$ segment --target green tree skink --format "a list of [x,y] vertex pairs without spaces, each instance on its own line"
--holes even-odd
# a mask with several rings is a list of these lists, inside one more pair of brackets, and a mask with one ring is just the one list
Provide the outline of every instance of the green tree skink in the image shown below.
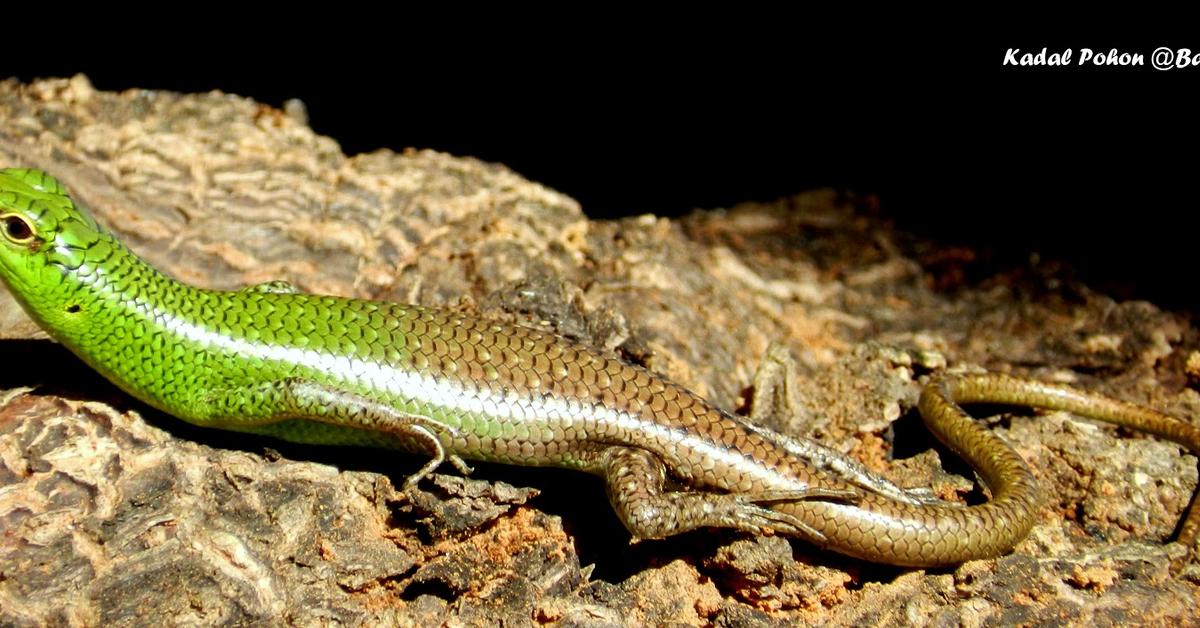
[[[463,459],[572,468],[603,476],[615,511],[636,538],[658,538],[705,526],[793,535],[838,552],[873,561],[910,566],[933,566],[998,555],[1020,541],[1033,525],[1040,500],[1036,480],[1024,461],[1003,441],[969,418],[956,404],[978,402],[1030,405],[1062,410],[1150,432],[1200,452],[1200,431],[1184,422],[1138,406],[1061,386],[990,374],[935,378],[921,394],[920,410],[936,436],[972,464],[993,492],[991,501],[970,507],[947,503],[895,485],[816,443],[775,434],[718,408],[685,389],[642,368],[549,333],[426,307],[303,294],[280,281],[228,292],[203,289],[176,282],[139,259],[70,198],[59,181],[37,170],[0,169],[0,274],[29,315],[62,344],[133,397],[197,425],[264,434],[295,442],[381,446],[429,454],[432,459],[406,481],[407,489],[446,460],[467,472]],[[1194,502],[1180,528],[1180,541],[1192,548],[1200,522]],[[668,491],[668,478],[685,488]]]

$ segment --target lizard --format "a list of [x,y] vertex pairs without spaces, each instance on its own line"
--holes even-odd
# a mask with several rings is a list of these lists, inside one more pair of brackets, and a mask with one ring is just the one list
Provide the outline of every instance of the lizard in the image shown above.
[[[989,502],[973,505],[944,502],[919,489],[903,489],[856,461],[812,441],[778,434],[722,409],[683,387],[638,365],[547,331],[484,319],[448,309],[302,293],[286,282],[274,281],[226,292],[179,283],[142,260],[105,228],[54,177],[40,170],[0,169],[0,276],[26,312],[52,337],[129,395],[189,423],[307,443],[387,447],[429,455],[429,460],[403,483],[408,490],[446,461],[468,474],[466,459],[573,469],[602,476],[613,509],[635,539],[657,539],[706,526],[787,535],[863,560],[913,567],[950,565],[1009,552],[1032,528],[1042,498],[1033,471],[1008,444],[966,414],[960,404],[984,402],[1062,410],[1155,434],[1200,454],[1200,428],[1155,410],[1070,387],[992,373],[934,376],[924,387],[917,406],[934,435],[973,466],[992,493]],[[1194,499],[1179,527],[1178,541],[1192,549],[1200,524]]]

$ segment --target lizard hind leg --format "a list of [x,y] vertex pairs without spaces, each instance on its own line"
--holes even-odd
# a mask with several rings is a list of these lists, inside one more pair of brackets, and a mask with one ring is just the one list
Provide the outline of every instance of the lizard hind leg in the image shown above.
[[664,490],[667,469],[662,460],[649,451],[635,448],[612,446],[600,452],[594,470],[604,476],[610,501],[615,511],[635,539],[659,539],[703,527],[730,528],[754,534],[772,532],[803,538],[819,545],[826,539],[823,534],[791,515],[769,508],[772,503],[808,500],[852,501],[858,496],[854,491],[819,488],[771,491],[762,493],[748,494]]

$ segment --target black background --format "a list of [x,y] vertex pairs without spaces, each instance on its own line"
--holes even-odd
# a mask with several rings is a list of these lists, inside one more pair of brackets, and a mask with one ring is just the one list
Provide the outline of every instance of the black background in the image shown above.
[[0,74],[25,79],[86,73],[98,89],[150,88],[186,92],[220,89],[278,106],[291,97],[305,102],[313,129],[337,140],[348,155],[380,148],[430,148],[497,162],[578,199],[592,218],[652,213],[673,215],[750,200],[768,200],[822,185],[878,195],[882,212],[908,230],[944,241],[995,250],[1000,264],[1022,264],[1032,251],[1071,264],[1084,279],[1122,298],[1146,298],[1168,307],[1195,309],[1200,303],[1191,272],[1199,243],[1193,229],[1198,69],[1158,72],[1150,68],[1006,68],[1001,65],[1009,46],[1033,51],[1112,47],[1148,55],[1158,46],[1200,48],[1200,41],[1154,36],[978,34],[982,19],[972,19],[952,34],[937,26],[918,33],[902,25],[866,31],[844,18],[800,19],[778,15],[751,19],[709,15],[703,27],[662,18],[653,22],[542,14],[539,18],[563,18],[558,24],[444,23],[435,18],[358,17],[370,30],[353,25],[212,30],[200,40],[149,29],[54,55],[27,54],[0,65]]

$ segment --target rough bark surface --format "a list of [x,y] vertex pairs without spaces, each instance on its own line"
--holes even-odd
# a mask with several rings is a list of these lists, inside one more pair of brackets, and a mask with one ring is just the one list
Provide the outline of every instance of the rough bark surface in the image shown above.
[[[818,190],[774,203],[699,212],[677,221],[645,216],[615,221],[590,221],[575,201],[495,165],[423,150],[344,156],[336,143],[309,130],[299,104],[281,111],[226,94],[100,93],[80,78],[0,84],[0,164],[50,170],[140,255],[184,281],[223,289],[282,277],[311,292],[461,307],[481,315],[542,325],[642,363],[729,408],[744,409],[754,371],[769,342],[782,342],[799,360],[796,407],[772,428],[836,447],[907,485],[931,485],[943,498],[978,499],[969,470],[937,453],[913,411],[921,378],[931,370],[967,365],[1080,384],[1189,418],[1199,417],[1197,334],[1189,319],[1143,302],[1116,302],[1074,282],[1061,268],[1039,264],[988,277],[973,277],[972,252],[908,238],[872,215],[873,199]],[[1062,415],[1009,414],[990,421],[1032,464],[1050,496],[1032,533],[1011,555],[933,572],[857,563],[787,539],[711,531],[633,545],[607,506],[600,481],[568,472],[481,465],[470,479],[438,473],[411,496],[394,488],[423,461],[400,453],[302,447],[194,428],[137,404],[40,336],[6,294],[0,320],[0,625],[136,625],[159,620],[188,625],[478,625],[546,623],[569,625],[836,625],[1155,624],[1196,622],[1200,571],[1170,576],[1167,563],[1181,548],[1165,545],[1196,483],[1196,461],[1175,446]]]

